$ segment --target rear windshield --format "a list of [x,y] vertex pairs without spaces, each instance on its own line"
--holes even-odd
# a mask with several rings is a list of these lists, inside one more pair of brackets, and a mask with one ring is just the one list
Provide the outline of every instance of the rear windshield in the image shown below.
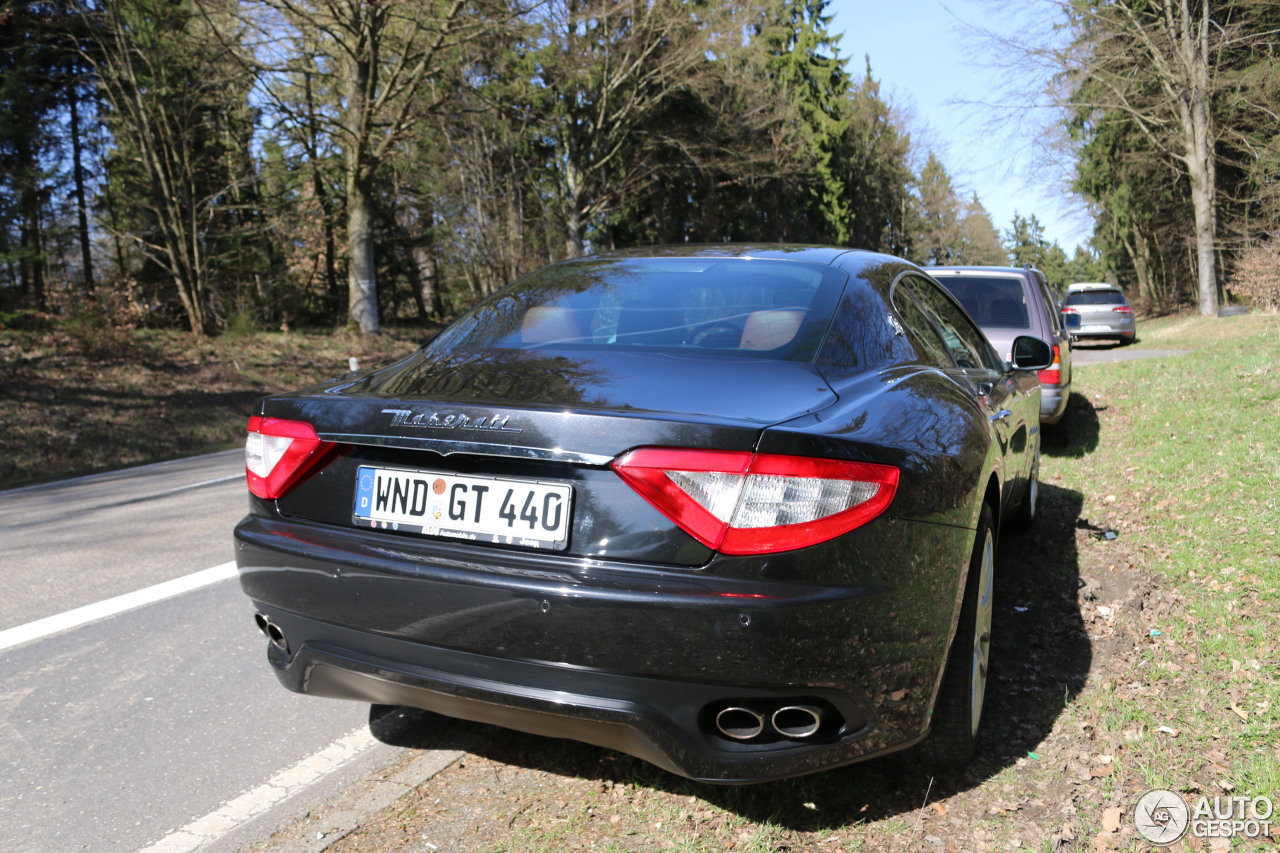
[[938,276],[939,281],[954,295],[981,328],[1030,329],[1030,322],[1024,289],[1020,279],[1008,277],[949,276]]
[[1125,298],[1121,292],[1114,290],[1092,290],[1090,291],[1078,291],[1069,293],[1065,302],[1066,306],[1081,305],[1094,305],[1125,304]]
[[572,261],[547,267],[520,280],[486,300],[430,343],[429,351],[491,349],[659,350],[737,355],[783,360],[812,361],[822,343],[847,276],[836,268],[799,261],[731,258],[627,258]]

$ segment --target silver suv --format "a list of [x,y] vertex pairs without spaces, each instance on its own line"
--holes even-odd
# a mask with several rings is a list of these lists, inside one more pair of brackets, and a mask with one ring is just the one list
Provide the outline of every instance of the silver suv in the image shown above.
[[927,267],[928,272],[955,296],[981,328],[1003,359],[1010,360],[1012,341],[1019,335],[1030,335],[1040,338],[1053,347],[1054,359],[1049,368],[1038,371],[1041,387],[1041,423],[1051,425],[1061,421],[1069,400],[1071,380],[1071,337],[1063,327],[1057,296],[1048,286],[1045,276],[1033,267]]
[[1131,307],[1123,293],[1117,286],[1105,283],[1077,283],[1069,286],[1066,299],[1062,308],[1063,319],[1073,340],[1084,338],[1115,338],[1122,345],[1133,342],[1136,337],[1136,324]]

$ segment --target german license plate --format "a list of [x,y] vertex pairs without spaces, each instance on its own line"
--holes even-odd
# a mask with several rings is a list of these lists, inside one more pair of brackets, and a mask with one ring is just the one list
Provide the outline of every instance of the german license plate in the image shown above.
[[573,490],[571,486],[533,481],[477,477],[435,472],[360,466],[357,473],[353,519],[355,525],[443,537],[560,550],[567,546]]
[[1088,324],[1081,327],[1080,332],[1104,332],[1112,330],[1109,325],[1101,324]]

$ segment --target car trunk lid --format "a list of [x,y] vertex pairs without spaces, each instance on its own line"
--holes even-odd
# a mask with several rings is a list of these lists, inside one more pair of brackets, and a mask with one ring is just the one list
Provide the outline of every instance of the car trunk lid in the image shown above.
[[[656,446],[753,450],[764,427],[808,414],[831,404],[837,398],[812,364],[728,356],[691,357],[661,353],[560,353],[540,349],[444,359],[421,353],[390,367],[264,401],[264,416],[309,422],[321,438],[347,449],[277,501],[281,513],[304,520],[382,530],[423,541],[442,536],[457,540],[482,528],[447,526],[451,513],[465,514],[477,507],[450,498],[472,495],[478,486],[490,509],[506,511],[511,534],[484,527],[481,543],[685,565],[704,563],[711,554],[651,507],[607,467],[614,458],[635,447]],[[400,513],[360,515],[360,496],[398,499],[392,488],[399,488]],[[553,529],[549,515],[566,509],[566,527]],[[501,503],[509,490],[516,507]]]
[[609,459],[640,444],[680,444],[715,447],[728,440],[738,449],[750,449],[760,428],[819,410],[836,399],[817,369],[806,363],[727,357],[688,357],[660,353],[550,354],[545,351],[509,351],[502,357],[491,355],[466,359],[434,359],[422,353],[388,368],[298,393],[269,398],[265,414],[310,422],[325,441],[443,451],[455,444],[479,449],[486,445],[490,456]]

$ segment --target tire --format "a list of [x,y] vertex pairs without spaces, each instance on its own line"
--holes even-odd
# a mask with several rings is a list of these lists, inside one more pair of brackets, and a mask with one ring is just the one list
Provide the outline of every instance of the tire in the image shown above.
[[368,730],[378,742],[404,748],[421,749],[433,733],[438,733],[441,729],[440,717],[427,711],[405,706],[378,704],[371,704],[369,710]]
[[1019,529],[1026,529],[1032,526],[1038,517],[1039,474],[1041,461],[1041,451],[1038,443],[1028,480],[1027,489],[1022,501],[1010,520],[1012,525]]
[[962,767],[972,759],[977,745],[989,670],[994,572],[995,538],[990,507],[984,503],[976,533],[959,623],[934,709],[930,732],[917,748],[917,755],[927,767],[937,770],[952,770]]
[[371,726],[381,722],[382,718],[386,717],[400,710],[400,705],[376,704],[370,704],[369,710],[368,721]]

